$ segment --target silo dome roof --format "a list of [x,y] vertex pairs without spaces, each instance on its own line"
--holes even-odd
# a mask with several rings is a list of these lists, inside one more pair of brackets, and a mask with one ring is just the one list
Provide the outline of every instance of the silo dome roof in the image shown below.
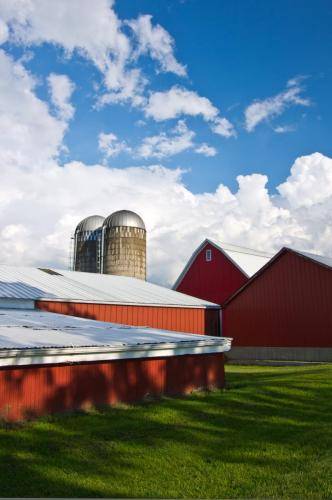
[[122,210],[115,212],[106,218],[104,222],[104,227],[117,227],[122,226],[133,227],[142,229],[146,230],[144,222],[140,216],[134,212],[127,210]]
[[75,233],[79,232],[88,231],[94,231],[102,226],[105,219],[104,217],[97,215],[93,215],[84,219],[78,224],[76,228]]

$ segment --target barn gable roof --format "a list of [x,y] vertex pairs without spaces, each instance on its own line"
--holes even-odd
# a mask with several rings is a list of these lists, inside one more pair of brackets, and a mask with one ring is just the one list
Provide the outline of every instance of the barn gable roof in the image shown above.
[[223,307],[224,307],[229,303],[246,288],[251,285],[251,284],[256,278],[262,274],[269,268],[283,255],[288,252],[292,253],[309,260],[317,264],[321,265],[330,269],[332,269],[332,258],[298,250],[288,247],[283,247],[261,268],[241,287],[237,290],[224,302]]
[[215,247],[229,259],[245,276],[249,278],[254,274],[270,260],[272,256],[272,254],[267,253],[244,247],[214,241],[213,239],[206,238],[194,252],[188,261],[182,272],[174,284],[173,289],[176,289],[186,275],[197,256],[204,247],[209,244]]
[[330,268],[332,268],[332,258],[330,257],[313,254],[308,252],[304,252],[296,250],[293,250],[294,252],[299,254],[310,259],[314,261]]

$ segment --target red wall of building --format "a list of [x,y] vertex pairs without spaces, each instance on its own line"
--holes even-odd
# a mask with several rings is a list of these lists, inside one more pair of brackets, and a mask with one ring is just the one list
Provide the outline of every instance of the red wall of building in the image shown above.
[[[197,256],[181,282],[175,290],[196,297],[216,303],[220,305],[238,289],[249,280],[223,253],[212,245],[207,243]],[[211,249],[212,253],[212,260],[206,263],[205,255],[207,249]]]
[[161,358],[114,361],[99,363],[56,365],[13,368],[0,368],[0,414],[2,419],[11,420],[20,420],[61,411],[78,409],[107,404],[113,404],[121,401],[129,403],[141,400],[148,395],[154,396],[184,394],[199,388],[206,389],[214,387],[223,387],[224,383],[223,354],[210,354],[206,355],[192,355]]
[[216,309],[202,309],[171,307],[159,307],[137,306],[102,304],[43,301],[36,301],[36,307],[40,310],[58,313],[88,318],[101,321],[111,322],[136,326],[147,326],[162,329],[184,332],[219,336],[220,332],[220,310]]
[[222,335],[233,338],[233,346],[318,347],[332,347],[332,270],[310,261],[291,252],[287,251],[278,258],[261,274],[256,278],[227,304],[222,314]]

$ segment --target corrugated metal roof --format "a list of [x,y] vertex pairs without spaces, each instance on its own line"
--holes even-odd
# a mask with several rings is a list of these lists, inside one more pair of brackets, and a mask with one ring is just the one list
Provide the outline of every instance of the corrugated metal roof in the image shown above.
[[311,259],[328,267],[332,268],[332,258],[330,257],[314,254],[307,252],[300,251],[296,250],[293,250],[297,253]]
[[250,277],[254,274],[262,267],[272,258],[272,254],[242,247],[238,246],[221,243],[216,242],[211,240],[211,243],[222,251],[249,277]]
[[128,277],[69,271],[55,270],[58,274],[53,274],[37,268],[4,266],[0,265],[0,298],[30,299],[37,300],[58,300],[69,301],[145,305],[191,307],[217,307],[217,305],[141,280]]
[[223,253],[248,277],[252,276],[272,258],[272,254],[234,245],[219,242],[209,239],[205,239],[194,252],[188,261],[185,267],[172,288],[176,289],[188,271],[197,256],[204,247],[208,244],[210,244],[215,247]]
[[198,345],[226,345],[229,339],[218,337],[206,336],[155,329],[151,328],[133,327],[52,313],[27,310],[1,310],[0,315],[0,349],[24,349],[94,347],[105,346],[113,348],[140,345],[189,343]]

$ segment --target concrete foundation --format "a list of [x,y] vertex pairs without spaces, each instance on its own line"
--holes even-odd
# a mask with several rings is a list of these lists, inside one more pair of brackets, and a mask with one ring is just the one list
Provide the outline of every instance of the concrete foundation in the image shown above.
[[227,355],[227,359],[234,361],[263,360],[286,361],[322,362],[332,362],[332,348],[326,348],[290,347],[232,347],[231,351]]

